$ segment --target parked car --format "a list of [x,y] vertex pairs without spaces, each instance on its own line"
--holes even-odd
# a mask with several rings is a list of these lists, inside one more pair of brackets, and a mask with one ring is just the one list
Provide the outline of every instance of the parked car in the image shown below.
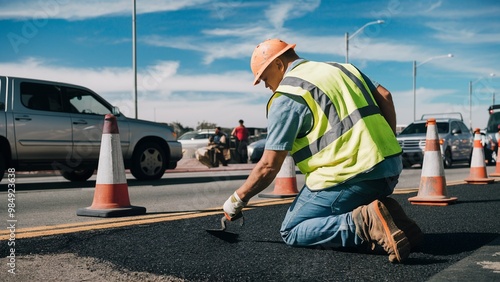
[[190,131],[185,133],[178,138],[178,141],[182,144],[183,158],[195,158],[195,153],[197,149],[207,146],[209,142],[208,141],[209,137],[215,134],[215,129],[202,129],[195,131]]
[[161,178],[167,168],[174,169],[182,155],[182,149],[171,127],[165,124],[128,118],[115,107],[91,90],[81,86],[57,82],[15,77],[0,76],[0,143],[0,181],[6,168],[12,168],[18,171],[47,170],[60,170],[63,177],[71,181],[85,181],[92,176],[98,164],[104,118],[106,114],[112,114],[116,116],[119,129],[120,139],[125,168],[129,169],[134,177],[141,180],[152,180]]
[[258,137],[263,138],[249,144],[247,147],[248,156],[250,161],[253,163],[257,163],[261,158],[263,154],[265,146],[267,134],[262,134]]
[[415,164],[422,164],[425,150],[426,136],[426,124],[427,120],[426,116],[431,117],[436,117],[436,123],[441,151],[444,167],[449,168],[455,163],[463,162],[470,163],[473,146],[473,135],[464,123],[460,113],[458,118],[438,118],[439,114],[422,116],[422,120],[415,121],[407,126],[397,137],[397,139],[403,151],[402,157],[404,167],[409,167]]

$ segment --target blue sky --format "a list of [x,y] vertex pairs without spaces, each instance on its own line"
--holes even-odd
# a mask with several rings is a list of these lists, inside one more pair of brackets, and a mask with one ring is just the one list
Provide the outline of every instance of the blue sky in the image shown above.
[[[487,109],[494,97],[500,104],[500,3],[496,0],[467,1],[437,0],[408,1],[400,0],[321,1],[315,0],[287,1],[171,0],[137,0],[137,50],[139,118],[164,122],[179,122],[185,126],[196,127],[199,122],[207,121],[227,128],[237,125],[237,120],[244,119],[247,126],[266,127],[265,106],[271,93],[262,84],[252,86],[253,77],[249,67],[250,55],[257,44],[268,38],[279,38],[297,44],[296,51],[301,57],[311,60],[345,62],[345,33],[353,34],[369,22],[384,20],[383,24],[369,25],[350,39],[348,60],[392,92],[400,125],[413,121],[415,105],[417,118],[426,113],[461,112],[467,125],[485,128],[488,116]],[[129,117],[134,117],[132,54],[132,0],[83,1],[57,0],[0,0],[0,74],[54,80],[77,84],[90,88],[118,107]],[[416,92],[417,104],[413,104],[413,61],[417,61]],[[469,96],[469,84],[472,80],[473,88]],[[472,118],[468,109],[472,105]]]

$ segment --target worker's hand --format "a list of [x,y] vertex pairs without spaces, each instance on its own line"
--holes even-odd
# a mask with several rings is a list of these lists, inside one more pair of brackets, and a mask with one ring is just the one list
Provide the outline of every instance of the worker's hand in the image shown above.
[[248,202],[245,202],[240,199],[236,192],[234,192],[226,201],[223,206],[224,213],[226,218],[231,221],[235,220],[241,217],[242,217],[242,209],[246,206]]

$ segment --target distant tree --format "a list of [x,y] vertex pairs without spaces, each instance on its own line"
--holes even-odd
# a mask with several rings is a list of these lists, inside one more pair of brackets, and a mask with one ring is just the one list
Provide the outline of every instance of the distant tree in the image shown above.
[[197,130],[204,129],[213,129],[218,126],[217,125],[216,123],[212,123],[205,121],[201,122],[198,122],[198,126],[196,128]]
[[185,133],[189,131],[193,131],[194,129],[190,127],[184,127],[181,123],[176,121],[169,124],[173,129],[175,133],[176,133],[178,137]]
[[[194,129],[190,127],[184,127],[180,122],[176,121],[177,122],[167,123],[166,124],[172,127],[174,131],[177,135],[177,137],[179,137],[183,134],[187,132],[197,130],[208,129],[212,130],[219,126],[215,123],[208,122],[206,121],[198,122],[196,129]],[[227,128],[221,127],[222,131],[226,133],[229,136],[232,131],[232,128]]]

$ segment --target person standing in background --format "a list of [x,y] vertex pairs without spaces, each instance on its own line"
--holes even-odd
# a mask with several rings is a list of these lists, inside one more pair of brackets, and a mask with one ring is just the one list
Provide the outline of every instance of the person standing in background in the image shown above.
[[248,137],[249,135],[248,130],[244,125],[244,121],[240,119],[239,122],[239,126],[235,127],[232,132],[231,135],[235,137],[236,150],[238,155],[238,159],[240,163],[247,163],[248,158],[247,149],[248,141]]

